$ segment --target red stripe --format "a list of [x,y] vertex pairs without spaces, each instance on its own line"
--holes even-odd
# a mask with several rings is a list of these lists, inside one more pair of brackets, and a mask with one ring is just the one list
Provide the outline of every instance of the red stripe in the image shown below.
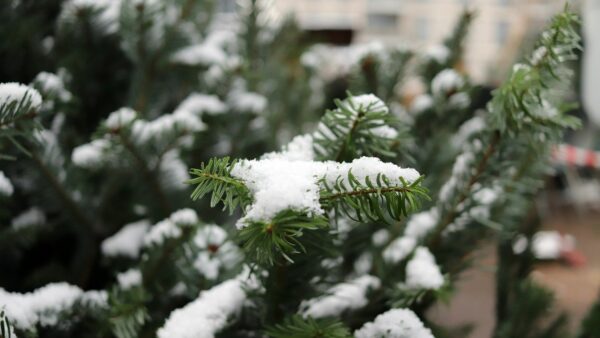
[[567,146],[566,147],[566,155],[565,162],[570,165],[576,164],[577,156],[577,148],[569,145]]
[[584,165],[591,167],[596,167],[597,165],[597,154],[593,151],[587,151],[585,157]]

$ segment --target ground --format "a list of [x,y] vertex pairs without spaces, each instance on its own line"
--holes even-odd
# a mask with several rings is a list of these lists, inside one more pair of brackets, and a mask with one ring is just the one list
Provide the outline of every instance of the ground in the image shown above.
[[[572,207],[550,204],[544,206],[543,228],[553,230],[574,235],[577,241],[577,249],[584,255],[586,262],[583,266],[573,267],[561,262],[553,262],[538,264],[533,274],[534,278],[548,287],[555,292],[558,307],[569,314],[571,330],[574,332],[592,304],[600,295],[600,211],[578,210]],[[469,338],[490,338],[494,323],[494,288],[495,250],[491,245],[480,249],[479,258],[474,268],[465,274],[457,286],[457,293],[448,305],[441,304],[432,309],[430,313],[431,319],[441,324],[452,326],[470,323],[474,324],[475,329]]]

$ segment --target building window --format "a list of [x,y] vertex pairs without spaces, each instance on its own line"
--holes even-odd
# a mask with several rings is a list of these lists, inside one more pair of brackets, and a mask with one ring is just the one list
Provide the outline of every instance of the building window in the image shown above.
[[428,26],[428,22],[427,18],[426,18],[421,17],[416,19],[415,26],[415,31],[416,35],[419,40],[427,40],[428,38],[428,31],[429,27]]
[[391,14],[370,13],[368,16],[368,26],[373,29],[384,30],[395,30],[398,26],[398,19],[397,15]]
[[498,21],[496,27],[496,41],[499,45],[503,45],[507,42],[509,30],[509,24],[505,21]]
[[217,12],[224,13],[235,13],[236,11],[236,0],[217,0]]

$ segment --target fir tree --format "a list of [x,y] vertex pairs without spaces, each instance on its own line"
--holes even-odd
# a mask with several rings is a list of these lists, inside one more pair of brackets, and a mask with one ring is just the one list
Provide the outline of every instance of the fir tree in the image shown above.
[[[246,1],[237,26],[230,30],[219,29],[212,1],[69,1],[63,2],[55,16],[55,35],[45,38],[48,49],[39,59],[53,66],[25,82],[0,84],[0,199],[0,219],[10,225],[0,227],[0,255],[9,258],[0,264],[0,336],[129,337],[450,337],[450,333],[426,318],[425,310],[451,296],[458,275],[469,267],[471,255],[484,240],[497,244],[499,256],[495,337],[564,337],[564,316],[548,317],[553,296],[529,279],[533,258],[531,247],[515,253],[513,242],[532,237],[529,202],[541,186],[551,148],[565,129],[577,127],[578,121],[568,115],[559,92],[579,44],[576,15],[567,9],[555,16],[528,59],[516,65],[482,112],[476,104],[481,91],[459,69],[462,43],[474,14],[466,12],[444,44],[423,54],[407,49],[370,49],[355,51],[348,82],[351,91],[323,113],[323,89],[328,85],[315,66],[316,51],[285,45],[300,37],[293,20],[273,24],[262,14],[260,1]],[[397,96],[397,88],[409,76],[420,77],[428,91],[408,105]],[[32,10],[24,0],[1,5],[9,19]],[[585,321],[580,336],[588,337],[597,325],[596,310]],[[45,261],[34,265],[25,258],[42,251]],[[66,246],[64,252],[50,246],[54,242]]]

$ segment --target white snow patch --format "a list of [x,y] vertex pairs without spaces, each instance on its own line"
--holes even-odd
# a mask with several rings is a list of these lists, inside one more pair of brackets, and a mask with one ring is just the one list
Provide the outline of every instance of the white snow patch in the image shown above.
[[321,215],[323,211],[319,203],[319,180],[324,177],[331,186],[339,179],[343,182],[347,181],[347,176],[350,169],[357,180],[364,184],[367,177],[376,182],[377,175],[381,174],[387,177],[391,185],[402,185],[401,178],[409,182],[413,182],[419,178],[419,173],[413,169],[402,168],[390,163],[384,163],[379,158],[363,157],[348,163],[300,161],[294,161],[278,159],[246,160],[240,162],[233,168],[231,175],[245,182],[253,196],[253,203],[247,211],[245,216],[238,221],[238,227],[243,228],[249,221],[268,221],[281,211],[288,209],[305,212],[309,215]]
[[436,263],[434,257],[426,247],[418,247],[415,251],[414,255],[408,263],[406,267],[406,287],[413,289],[439,289],[444,283],[444,278],[439,267]]
[[459,73],[452,69],[445,69],[436,75],[432,81],[431,88],[434,96],[445,95],[453,91],[456,91],[463,86],[465,82],[463,78]]
[[196,115],[200,116],[205,113],[212,115],[216,115],[224,113],[228,109],[224,102],[221,101],[218,96],[214,95],[210,95],[198,93],[192,93],[185,99],[179,105],[174,112],[182,111],[186,111]]
[[238,111],[243,112],[247,112],[259,114],[265,111],[267,107],[268,102],[266,98],[262,95],[254,92],[250,92],[241,90],[234,90],[229,94],[228,101],[229,105]]
[[198,216],[194,210],[187,208],[176,211],[170,215],[170,217],[161,221],[154,225],[144,237],[143,241],[145,246],[160,245],[167,239],[176,238],[182,235],[181,227],[193,225],[199,222]]
[[117,274],[117,280],[119,285],[121,289],[125,290],[137,286],[141,285],[142,281],[142,275],[139,269],[132,268],[124,272]]
[[464,144],[470,139],[470,137],[481,131],[485,129],[486,125],[485,119],[480,116],[475,116],[470,119],[464,122],[460,127],[457,133],[453,136],[451,141],[455,148],[461,149]]
[[537,259],[548,260],[556,259],[560,258],[563,252],[572,250],[575,246],[575,238],[571,235],[563,235],[556,231],[540,231],[533,235],[531,248],[534,255]]
[[309,134],[297,136],[279,152],[273,152],[265,154],[260,158],[265,159],[277,159],[293,161],[312,161],[315,157],[313,146],[313,137]]
[[199,65],[208,66],[215,64],[221,64],[225,62],[227,55],[221,48],[212,44],[202,43],[185,47],[175,52],[171,57],[171,62],[191,66],[195,66]]
[[227,240],[227,233],[221,227],[214,225],[207,225],[198,230],[193,240],[194,243],[200,251],[194,263],[194,267],[204,276],[210,280],[215,280],[218,276],[221,270],[227,270],[232,268],[242,260],[242,254],[238,247],[232,242]]
[[379,247],[384,246],[382,245],[386,244],[390,237],[390,233],[389,230],[385,229],[381,229],[377,231],[372,235],[372,242],[374,246]]
[[28,293],[12,293],[0,288],[0,303],[4,307],[7,316],[14,326],[19,329],[24,330],[30,329],[37,325],[44,326],[53,326],[57,324],[61,318],[62,313],[69,311],[78,300],[97,306],[105,306],[105,298],[97,291],[84,292],[76,286],[75,286],[63,282],[59,283],[52,283]]
[[93,169],[98,167],[105,162],[105,153],[111,148],[110,142],[106,139],[96,139],[89,143],[85,144],[79,146],[74,149],[71,155],[71,159],[73,163],[77,166],[84,168]]
[[239,313],[247,297],[244,287],[246,286],[244,281],[247,273],[245,272],[235,278],[228,280],[211,288],[211,289],[201,292],[199,298],[189,303],[185,306],[172,312],[167,319],[165,323],[157,332],[158,338],[214,338],[216,333],[225,327],[229,319]]
[[47,93],[54,96],[63,101],[68,101],[72,99],[72,93],[66,89],[63,79],[58,75],[53,73],[45,72],[41,72],[37,74],[33,82],[45,95]]
[[12,195],[14,191],[14,188],[11,182],[8,178],[4,173],[3,171],[0,171],[0,195],[4,196],[8,196],[7,197]]
[[419,240],[423,239],[436,225],[439,219],[438,211],[437,208],[431,208],[431,209],[412,215],[409,220],[407,224],[404,232],[404,236],[410,237]]
[[16,216],[11,222],[11,228],[15,230],[25,229],[31,226],[38,226],[46,224],[46,217],[44,213],[39,207],[33,207],[29,209]]
[[450,50],[444,45],[437,44],[435,45],[430,45],[425,52],[425,57],[429,59],[434,60],[438,63],[440,64],[444,64],[447,62],[450,55]]
[[395,264],[399,262],[406,257],[415,249],[417,242],[415,238],[409,237],[398,237],[391,242],[384,250],[382,253],[383,259],[388,263]]
[[358,330],[354,332],[355,338],[379,338],[383,337],[390,338],[435,338],[431,332],[430,329],[426,328],[419,318],[417,317],[415,313],[408,309],[391,309],[377,316],[373,322],[369,322],[365,324]]
[[38,109],[42,103],[42,99],[40,93],[36,90],[26,85],[13,82],[7,83],[0,83],[0,106],[14,102],[16,102],[18,106],[20,102],[29,103],[29,107],[32,109]]
[[368,302],[366,295],[369,290],[379,288],[381,283],[377,277],[368,275],[364,275],[348,282],[343,283],[336,285],[326,292],[328,293],[321,297],[308,300],[301,303],[300,307],[304,316],[309,316],[313,318],[318,318],[338,316],[347,310],[363,308]]
[[413,99],[410,110],[412,114],[417,115],[418,115],[427,110],[433,107],[434,103],[433,99],[430,95],[426,94],[421,94]]
[[150,226],[149,220],[141,220],[136,222],[127,224],[116,233],[102,242],[101,246],[101,250],[104,256],[110,257],[121,256],[125,256],[131,258],[137,258],[141,250],[143,244],[144,236],[147,232]]
[[137,113],[132,109],[127,107],[123,107],[114,112],[109,115],[105,122],[106,127],[112,130],[117,130],[132,123],[137,117]]

